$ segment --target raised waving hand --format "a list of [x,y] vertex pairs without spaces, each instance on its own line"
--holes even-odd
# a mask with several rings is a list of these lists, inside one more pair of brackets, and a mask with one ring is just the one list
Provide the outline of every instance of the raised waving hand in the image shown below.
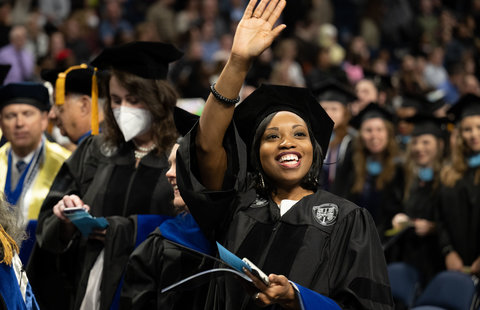
[[277,37],[286,26],[283,24],[273,27],[279,18],[286,4],[286,0],[261,0],[259,4],[255,7],[257,0],[251,0],[245,10],[242,18],[238,26],[236,31],[232,48],[232,56],[240,57],[248,60],[259,55],[272,44],[273,40]]

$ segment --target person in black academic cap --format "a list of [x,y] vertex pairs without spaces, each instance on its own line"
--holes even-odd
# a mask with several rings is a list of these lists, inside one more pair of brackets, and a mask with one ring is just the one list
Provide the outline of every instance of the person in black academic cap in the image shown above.
[[395,124],[396,126],[395,130],[397,142],[402,153],[406,150],[407,145],[411,138],[411,133],[414,127],[413,123],[406,120],[411,118],[419,112],[422,111],[422,106],[424,105],[425,97],[418,95],[412,95],[404,94],[401,98],[401,103],[395,110],[395,114],[396,120]]
[[372,103],[351,120],[353,126],[358,129],[358,135],[355,139],[351,158],[353,169],[346,180],[349,191],[346,195],[347,198],[368,210],[374,218],[380,237],[384,239],[384,233],[391,225],[391,218],[401,210],[401,206],[403,194],[403,165],[398,159],[398,147],[394,136],[393,115],[384,108]]
[[351,151],[351,143],[356,134],[355,130],[349,125],[350,117],[350,112],[348,108],[349,103],[353,102],[356,98],[355,94],[345,85],[335,80],[329,79],[313,87],[313,92],[320,104],[334,122],[333,130],[322,171],[321,180],[322,188],[333,193],[338,195],[344,193],[344,181],[336,178],[337,172],[341,176],[345,173],[350,173],[352,167],[345,165],[345,159],[347,152]]
[[[177,142],[172,149],[168,159],[170,167],[166,174],[174,191],[174,198],[173,203],[179,215],[173,217],[166,217],[144,242],[137,247],[130,257],[126,269],[124,281],[122,288],[120,303],[120,309],[172,309],[184,310],[204,309],[208,286],[208,281],[202,281],[192,289],[177,291],[173,290],[167,293],[161,293],[162,289],[187,277],[212,267],[214,261],[210,258],[205,258],[201,253],[212,255],[213,251],[210,243],[205,237],[189,211],[178,189],[176,175],[176,156],[179,145]],[[186,134],[197,120],[198,116],[191,114],[177,107],[174,112],[177,129],[182,136]]]
[[[0,127],[8,141],[0,149],[0,191],[4,192],[9,203],[20,210],[25,226],[32,220],[35,224],[39,214],[41,206],[54,180],[55,176],[64,162],[70,155],[70,151],[53,142],[48,141],[44,134],[48,124],[47,114],[50,104],[47,88],[39,83],[24,82],[26,83],[10,83],[0,88]],[[28,260],[28,256],[26,256],[24,261]]]
[[[32,281],[32,286],[43,293],[37,295],[39,302],[53,308],[90,309],[106,309],[117,305],[120,289],[119,284],[128,258],[135,246],[158,225],[159,215],[175,215],[172,203],[173,191],[165,175],[168,168],[167,154],[178,136],[172,116],[177,97],[173,87],[166,79],[169,63],[178,59],[183,54],[172,45],[156,42],[134,42],[128,44],[107,48],[93,60],[91,65],[100,69],[108,69],[110,74],[105,86],[107,98],[104,109],[105,122],[100,135],[90,136],[83,141],[61,169],[42,207],[37,230],[38,246],[46,256],[29,264],[29,271],[39,273]],[[66,207],[83,207],[95,217],[105,217],[109,225],[106,230],[96,230],[87,238],[80,237],[78,229],[66,218],[64,211]],[[52,297],[57,293],[47,286],[55,284],[61,285],[62,298]],[[47,264],[56,269],[51,272],[43,272]],[[48,263],[60,259],[60,265]]]
[[211,86],[211,92],[199,121],[181,142],[177,155],[177,183],[183,198],[204,234],[212,243],[216,241],[241,258],[246,257],[268,275],[268,285],[244,269],[254,283],[244,290],[241,280],[227,276],[212,279],[205,309],[258,309],[262,307],[296,309],[345,309],[352,308],[375,309],[394,309],[383,254],[373,220],[367,211],[346,200],[318,188],[318,177],[330,140],[333,122],[308,89],[274,85],[262,85],[236,107],[239,100],[238,95],[253,59],[263,52],[284,29],[285,25],[274,26],[286,4],[284,0],[260,1],[250,0],[236,31],[230,57],[217,82]]
[[392,259],[406,262],[415,267],[421,275],[422,284],[424,285],[438,272],[443,269],[442,257],[438,244],[438,236],[436,224],[436,209],[438,202],[440,183],[440,171],[444,162],[445,133],[443,129],[446,119],[439,119],[427,114],[420,113],[408,119],[414,126],[407,148],[405,163],[405,186],[402,211],[394,216],[392,220],[392,227],[399,232],[407,228],[394,246],[394,254]]
[[473,95],[464,95],[448,112],[456,124],[458,131],[454,145],[451,145],[452,151],[450,164],[444,167],[441,173],[442,187],[440,191],[439,207],[440,237],[441,250],[445,258],[445,265],[447,269],[461,271],[471,274],[480,275],[480,203],[478,193],[478,188],[480,181],[480,97]]
[[52,70],[48,70],[42,71],[41,75],[43,79],[51,83],[55,88],[55,101],[48,115],[50,120],[59,128],[62,135],[68,137],[72,143],[76,145],[92,134],[98,134],[99,130],[99,125],[103,120],[103,112],[101,108],[99,109],[98,101],[99,99],[97,79],[95,69],[84,64],[69,67],[66,71]]

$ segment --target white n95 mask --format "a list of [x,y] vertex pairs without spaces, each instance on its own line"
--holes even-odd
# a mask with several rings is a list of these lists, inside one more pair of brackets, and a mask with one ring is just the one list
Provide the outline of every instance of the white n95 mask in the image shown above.
[[116,121],[123,135],[126,142],[130,141],[133,138],[146,132],[151,128],[152,122],[152,116],[149,110],[140,108],[136,108],[121,106],[121,107],[113,109],[113,114]]

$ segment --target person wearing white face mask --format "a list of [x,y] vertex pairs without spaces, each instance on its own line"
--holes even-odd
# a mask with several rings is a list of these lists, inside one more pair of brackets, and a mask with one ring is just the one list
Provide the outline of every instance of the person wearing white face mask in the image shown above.
[[[61,169],[42,208],[37,232],[39,251],[61,259],[64,269],[59,269],[46,258],[39,257],[31,262],[29,270],[39,275],[33,278],[32,284],[39,292],[39,302],[48,308],[69,309],[106,309],[116,304],[115,296],[129,255],[136,245],[156,227],[161,216],[176,214],[172,203],[173,191],[165,175],[169,167],[167,156],[177,137],[177,133],[173,119],[173,112],[177,97],[175,90],[166,80],[169,63],[180,58],[182,53],[171,45],[151,42],[136,42],[106,49],[90,64],[100,70],[109,69],[109,79],[105,83],[107,98],[104,109],[104,124],[100,135],[86,138],[79,146],[70,159]],[[87,237],[81,237],[77,229],[65,216],[64,208],[81,206],[93,216],[106,218],[109,225],[106,230],[96,230]],[[61,298],[51,296],[52,292],[58,296],[58,292],[50,287],[55,284],[62,286],[64,301],[60,303]],[[52,299],[58,304],[52,306]],[[73,258],[67,261],[66,256]]]
[[122,106],[113,109],[113,113],[116,121],[124,137],[127,142],[131,140],[135,137],[144,133],[151,129],[152,121],[152,117],[151,113],[147,110],[140,108],[134,108],[127,106]]

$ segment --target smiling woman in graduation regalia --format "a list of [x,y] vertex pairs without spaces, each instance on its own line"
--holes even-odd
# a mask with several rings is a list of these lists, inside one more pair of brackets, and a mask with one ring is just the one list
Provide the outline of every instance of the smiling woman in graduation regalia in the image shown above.
[[348,175],[344,175],[344,180],[349,191],[344,197],[367,209],[373,217],[381,239],[385,239],[385,233],[391,226],[391,221],[394,215],[401,211],[404,183],[403,163],[398,159],[398,146],[394,136],[393,121],[393,115],[385,109],[374,103],[370,104],[351,120],[353,126],[358,129],[358,134],[353,143],[353,149],[348,159],[351,163],[352,170]]
[[[107,309],[113,302],[128,257],[141,236],[145,236],[157,226],[158,215],[174,215],[172,203],[173,191],[165,175],[168,169],[167,154],[175,141],[177,134],[173,120],[173,110],[176,103],[176,92],[166,79],[169,63],[178,59],[183,54],[171,45],[151,42],[135,42],[120,46],[106,49],[91,63],[96,67],[110,70],[110,76],[106,86],[108,97],[105,106],[105,121],[102,134],[86,138],[62,167],[42,207],[37,232],[38,245],[47,256],[32,261],[28,271],[36,275],[32,281],[41,302],[58,309]],[[104,231],[95,231],[87,239],[80,236],[78,230],[65,218],[64,208],[79,206],[88,209],[93,216],[106,218],[110,226]],[[50,286],[61,285],[67,293],[61,295]],[[46,265],[54,267],[56,271],[47,271]],[[153,220],[152,225],[143,225],[147,220]],[[146,229],[143,233],[138,229]]]
[[[307,89],[282,86],[263,85],[236,108],[237,97],[252,60],[269,46],[286,26],[282,25],[273,28],[285,5],[285,0],[262,0],[255,8],[256,0],[251,0],[236,31],[230,58],[214,86],[198,123],[183,140],[177,154],[177,179],[181,194],[206,237],[221,244],[241,258],[245,256],[270,276],[268,286],[249,273],[255,286],[253,290],[245,291],[237,279],[223,277],[212,281],[205,309],[256,309],[260,307],[296,309],[393,309],[385,262],[374,223],[367,211],[342,198],[318,189],[317,177],[329,143],[333,122]],[[248,169],[254,178],[246,177]]]
[[480,275],[480,199],[479,195],[480,173],[480,97],[468,94],[462,97],[447,113],[453,118],[459,131],[452,148],[452,155],[451,164],[445,166],[441,173],[442,186],[439,200],[440,244],[445,260],[445,265],[448,270],[455,270]]

